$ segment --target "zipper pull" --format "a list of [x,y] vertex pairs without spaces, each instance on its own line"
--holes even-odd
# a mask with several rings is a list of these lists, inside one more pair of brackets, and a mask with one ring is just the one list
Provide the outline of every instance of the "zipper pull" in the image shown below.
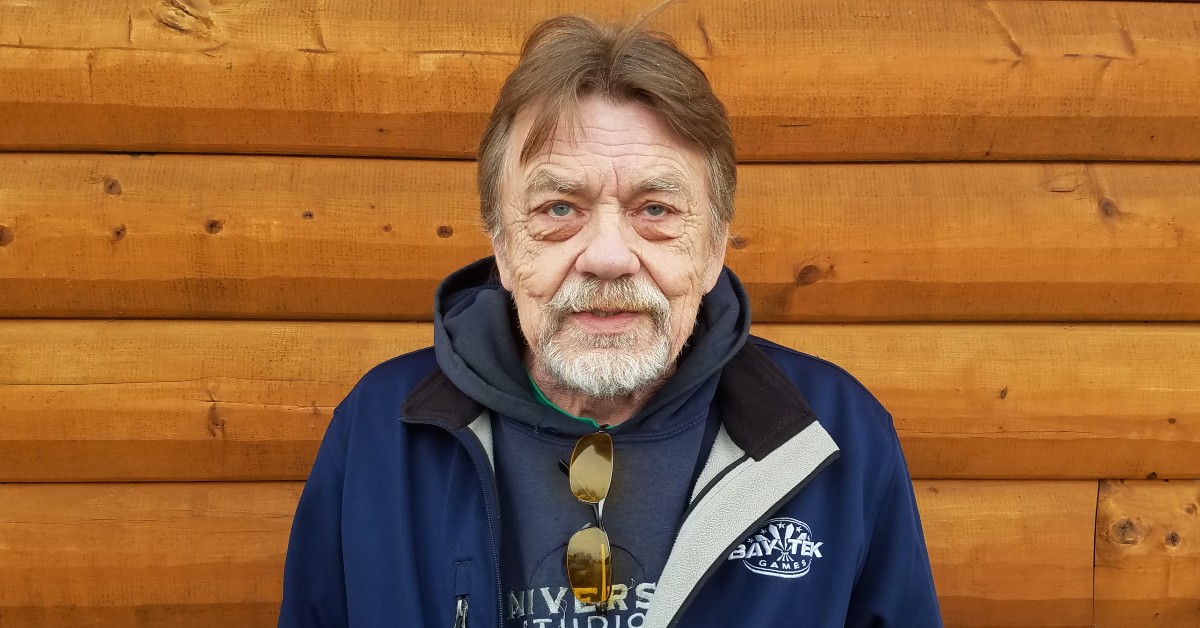
[[467,621],[468,603],[466,594],[457,597],[454,626],[454,628],[467,628]]

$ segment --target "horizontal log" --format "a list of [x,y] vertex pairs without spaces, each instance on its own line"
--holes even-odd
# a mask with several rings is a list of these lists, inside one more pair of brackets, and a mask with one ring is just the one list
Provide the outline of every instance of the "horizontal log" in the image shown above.
[[201,483],[197,484],[84,484],[0,485],[0,615],[5,625],[50,628],[150,626],[204,627],[219,626],[274,626],[278,613],[284,557],[292,518],[302,483]]
[[1200,481],[1136,482],[1101,482],[1096,527],[1095,611],[1097,628],[1119,628],[1129,626],[1150,626],[1166,628],[1192,628],[1200,623]]
[[[839,0],[760,0],[747,4],[706,0],[669,6],[654,22],[696,57],[729,109],[741,160],[832,160],[1119,159],[1200,160],[1199,55],[1195,34],[1200,8],[1193,4],[998,0],[982,4],[948,0],[887,0],[865,8]],[[303,12],[282,1],[213,6],[206,2],[148,0],[95,3],[76,0],[45,7],[6,2],[0,12],[0,150],[164,151],[470,157],[502,80],[511,69],[524,34],[537,20],[579,7],[556,0],[488,4],[398,3],[384,9],[367,0],[331,2]],[[587,11],[604,20],[631,16],[647,5],[637,0],[603,0],[589,3]]]
[[1096,482],[944,481],[919,481],[914,484],[945,626],[960,628],[1041,628],[1092,627],[1092,545]]
[[[0,293],[0,317],[199,317],[429,320],[435,286],[453,269],[490,252],[479,225],[473,163],[455,162],[225,156],[0,154]],[[743,165],[727,261],[746,284],[757,321],[1094,320],[1200,320],[1200,170],[1200,164],[844,164],[840,165]]]
[[919,325],[818,326],[774,325],[757,327],[757,334],[833,361],[859,378],[892,413],[914,478],[1200,478],[1200,365],[1194,357],[1200,344],[1200,326]]
[[[424,324],[141,321],[7,321],[0,328],[0,481],[199,480],[304,479],[334,407],[362,373],[378,362],[427,344],[432,331]],[[759,325],[755,332],[840,364],[861,379],[893,413],[914,478],[1090,478],[1200,477],[1200,367],[1194,359],[1200,326],[830,325]]]
[[[291,517],[301,485],[283,483],[83,484],[0,485],[0,616],[8,623],[53,628],[81,626],[171,625],[180,627],[273,626],[279,602],[282,567]],[[1023,626],[1090,626],[1091,572],[1095,483],[921,482],[916,485],[931,557],[948,628],[993,628]]]
[[159,322],[58,322],[25,321],[0,324],[0,391],[0,479],[12,481],[198,480],[305,479],[334,408],[362,373],[378,362],[428,344],[432,332],[428,325]]

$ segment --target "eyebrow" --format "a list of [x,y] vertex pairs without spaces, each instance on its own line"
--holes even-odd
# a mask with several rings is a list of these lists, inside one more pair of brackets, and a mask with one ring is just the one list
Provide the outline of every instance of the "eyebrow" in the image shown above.
[[694,192],[681,176],[673,172],[648,176],[638,181],[633,188],[637,193],[658,192],[673,194],[694,203],[695,199]]
[[571,194],[584,189],[584,184],[579,181],[571,181],[560,177],[546,170],[540,170],[528,181],[525,187],[525,194],[526,198],[538,193],[549,192],[560,194]]

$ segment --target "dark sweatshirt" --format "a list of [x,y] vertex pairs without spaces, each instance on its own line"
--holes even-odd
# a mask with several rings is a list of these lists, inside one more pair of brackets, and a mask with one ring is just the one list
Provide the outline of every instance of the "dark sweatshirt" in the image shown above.
[[492,428],[495,470],[501,505],[501,576],[506,626],[520,628],[584,625],[587,617],[602,613],[609,626],[639,624],[670,551],[706,442],[711,442],[719,420],[711,403],[721,370],[748,337],[749,314],[743,287],[726,271],[703,301],[695,327],[671,379],[633,418],[609,430],[614,442],[614,480],[604,507],[604,525],[613,547],[614,595],[607,609],[597,609],[574,601],[564,567],[566,542],[575,531],[596,523],[592,508],[573,497],[560,461],[568,460],[577,438],[597,428],[539,402],[521,360],[524,343],[515,320],[512,297],[497,281],[493,262],[488,258],[451,275],[439,289],[435,322],[437,363],[457,388],[493,412]]

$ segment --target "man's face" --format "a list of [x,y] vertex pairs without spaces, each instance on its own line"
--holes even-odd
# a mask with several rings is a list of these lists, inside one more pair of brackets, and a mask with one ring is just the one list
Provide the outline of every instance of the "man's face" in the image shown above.
[[581,101],[581,126],[574,143],[564,123],[542,152],[520,165],[517,158],[534,117],[527,111],[517,117],[509,142],[508,166],[501,187],[502,239],[496,254],[503,285],[513,293],[523,334],[531,350],[532,368],[542,370],[563,385],[595,397],[624,396],[669,374],[694,325],[701,297],[715,285],[723,263],[724,247],[714,247],[705,163],[701,153],[682,143],[646,106],[636,103],[612,104],[596,96]]

